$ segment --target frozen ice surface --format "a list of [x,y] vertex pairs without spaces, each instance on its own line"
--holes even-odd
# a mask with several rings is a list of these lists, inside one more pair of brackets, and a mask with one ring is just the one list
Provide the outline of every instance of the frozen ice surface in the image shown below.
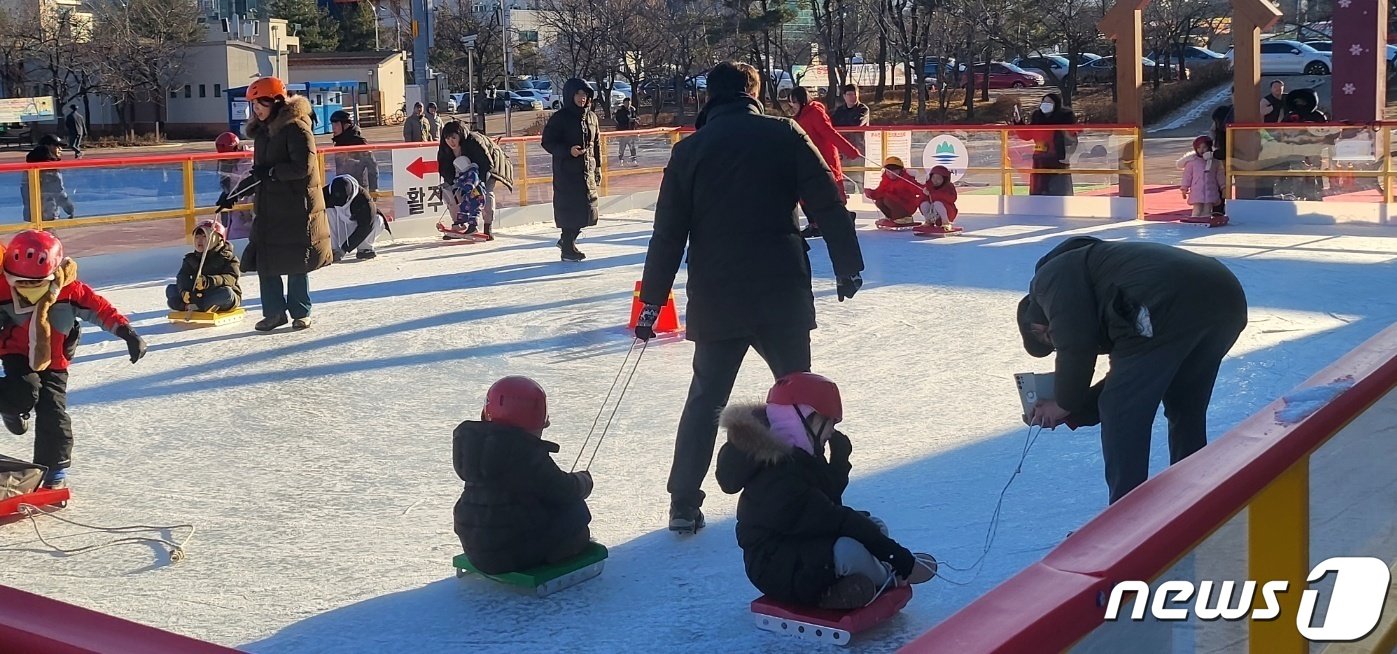
[[[559,462],[570,464],[631,341],[624,327],[650,232],[647,212],[610,215],[579,242],[590,258],[579,264],[559,263],[555,231],[545,225],[516,229],[487,246],[419,240],[383,246],[378,260],[335,265],[312,276],[315,327],[304,332],[253,333],[258,291],[255,278],[246,279],[249,320],[229,327],[182,331],[164,323],[163,288],[179,265],[179,251],[161,251],[82,261],[84,277],[134,318],[152,346],[148,358],[133,367],[120,342],[88,327],[73,370],[69,400],[77,439],[70,518],[105,525],[194,523],[199,528],[184,562],[171,566],[162,547],[129,544],[71,557],[49,552],[23,522],[0,527],[0,561],[4,583],[163,628],[264,654],[317,652],[808,651],[809,644],[756,630],[747,606],[754,597],[733,534],[734,500],[708,481],[708,529],[688,539],[666,532],[666,481],[676,424],[690,377],[691,344],[654,341],[594,465],[593,535],[612,550],[603,576],[545,599],[519,596],[480,578],[455,579],[449,560],[459,551],[450,516],[459,488],[450,463],[451,429],[477,415],[487,385],[504,374],[530,374],[548,390]],[[1213,435],[1222,433],[1397,319],[1396,233],[1388,228],[1229,226],[1225,231],[1169,224],[966,217],[964,237],[933,240],[876,230],[864,219],[865,287],[853,300],[837,303],[824,244],[811,242],[820,328],[813,333],[814,368],[842,385],[856,474],[845,501],[884,518],[902,543],[961,568],[979,558],[997,495],[1018,462],[1026,435],[1012,374],[1051,366],[1023,354],[1012,317],[1038,257],[1072,232],[1179,244],[1223,259],[1242,278],[1251,306],[1251,323],[1222,369],[1211,412]],[[954,573],[921,587],[903,615],[861,640],[865,651],[891,651],[1040,556],[1106,506],[1098,432],[1059,430],[1039,437],[1006,499],[997,538],[978,574]],[[734,399],[759,399],[771,380],[755,354],[738,379]],[[107,537],[48,521],[43,528],[65,546],[103,542]],[[28,457],[30,440],[0,433],[0,453]],[[1166,463],[1163,419],[1154,431],[1155,470]]]

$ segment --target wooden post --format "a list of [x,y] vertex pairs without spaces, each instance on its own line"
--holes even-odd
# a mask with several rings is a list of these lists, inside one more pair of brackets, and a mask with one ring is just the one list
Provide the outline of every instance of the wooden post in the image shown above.
[[[1142,65],[1142,13],[1149,0],[1118,0],[1098,24],[1098,30],[1115,42],[1117,109],[1117,123],[1139,128],[1143,128]],[[1120,149],[1118,170],[1135,170],[1135,172],[1118,174],[1118,197],[1135,197],[1137,201],[1136,216],[1143,216],[1143,195],[1137,191],[1143,187],[1143,180],[1135,178],[1143,172],[1134,165],[1140,154],[1141,145],[1137,137]]]

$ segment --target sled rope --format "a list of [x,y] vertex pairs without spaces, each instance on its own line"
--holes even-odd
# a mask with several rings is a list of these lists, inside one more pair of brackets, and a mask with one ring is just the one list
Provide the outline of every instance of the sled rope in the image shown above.
[[648,341],[643,341],[631,370],[619,392],[611,413],[598,438],[595,446],[584,470],[589,470],[591,465],[599,451],[613,421],[620,409],[627,391],[638,370],[641,361],[648,345]]
[[[590,429],[580,448],[569,472],[575,471],[583,454],[586,450],[596,430],[602,416],[620,380],[626,369],[632,354],[635,350],[636,342],[641,339],[633,339],[623,361],[620,368],[601,405]],[[626,383],[629,385],[629,378]],[[637,367],[639,360],[637,357]],[[608,425],[610,424],[610,420],[608,420]],[[641,347],[643,352],[644,346]],[[593,456],[596,455],[594,450]],[[590,467],[590,459],[588,464]]]
[[991,516],[981,554],[972,564],[964,568],[960,568],[944,562],[940,563],[940,567],[957,572],[972,572],[976,573],[969,579],[959,582],[949,579],[938,573],[937,577],[953,585],[960,586],[967,586],[974,578],[978,577],[982,565],[995,540],[1002,513],[1003,504],[1008,490],[1014,481],[1021,472],[1029,451],[1043,431],[1041,427],[1029,426],[1021,455],[1015,469],[1002,489]]
[[[28,518],[40,542],[59,553],[71,555],[93,551],[121,544],[132,543],[154,543],[166,546],[172,563],[177,563],[185,559],[185,549],[195,533],[195,526],[191,524],[182,524],[165,526],[135,525],[116,527],[106,527],[88,524],[65,518],[38,506],[27,504],[20,504],[18,508],[21,514]],[[143,531],[173,531],[177,529],[189,529],[188,533],[183,540],[176,542],[162,538],[146,536],[124,536],[108,542],[74,548],[65,548],[57,546],[46,539],[42,533],[37,518],[41,516],[46,516],[65,523],[92,531],[111,534],[124,534]]]

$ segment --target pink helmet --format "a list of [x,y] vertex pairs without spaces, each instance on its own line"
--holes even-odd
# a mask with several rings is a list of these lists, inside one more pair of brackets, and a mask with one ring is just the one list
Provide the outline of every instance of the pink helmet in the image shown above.
[[198,223],[194,229],[195,234],[202,231],[206,234],[216,234],[221,238],[227,240],[227,231],[225,226],[221,221],[210,218],[205,218]]
[[769,392],[766,400],[768,404],[785,405],[807,405],[814,408],[816,412],[836,423],[842,421],[842,403],[839,390],[836,384],[824,376],[809,372],[796,372],[778,379]]

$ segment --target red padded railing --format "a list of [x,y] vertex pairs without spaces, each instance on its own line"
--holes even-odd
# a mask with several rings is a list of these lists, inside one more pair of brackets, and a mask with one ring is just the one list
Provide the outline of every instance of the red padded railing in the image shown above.
[[5,586],[0,586],[0,652],[44,654],[242,654],[237,650],[201,641]]

